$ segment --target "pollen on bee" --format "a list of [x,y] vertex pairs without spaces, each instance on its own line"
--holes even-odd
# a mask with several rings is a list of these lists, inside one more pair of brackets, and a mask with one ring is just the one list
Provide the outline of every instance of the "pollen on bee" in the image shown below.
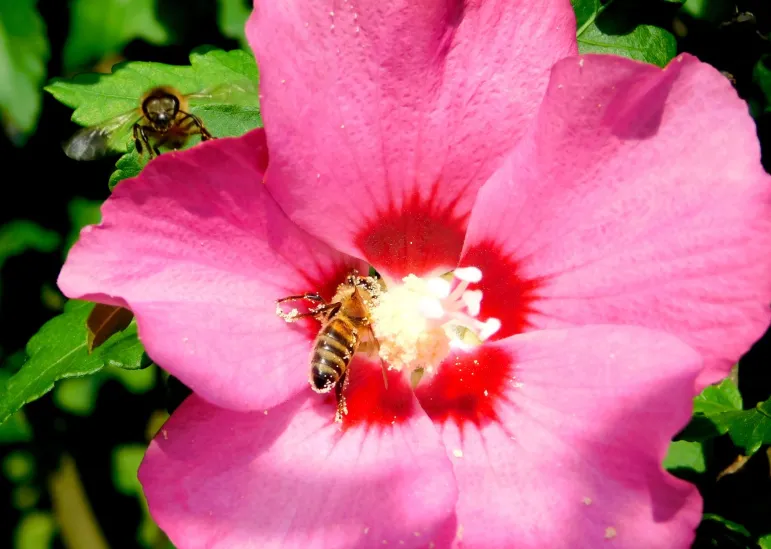
[[287,322],[293,322],[298,319],[299,313],[298,309],[294,308],[289,311],[285,312],[282,307],[280,303],[276,303],[276,315],[283,319]]

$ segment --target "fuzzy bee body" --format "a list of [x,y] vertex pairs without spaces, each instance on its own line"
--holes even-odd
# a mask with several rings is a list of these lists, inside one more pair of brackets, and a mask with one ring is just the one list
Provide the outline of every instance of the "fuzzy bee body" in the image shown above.
[[322,327],[314,342],[311,355],[311,365],[310,380],[312,389],[319,393],[326,393],[336,386],[345,374],[359,344],[359,329],[357,325],[361,321],[339,314],[340,308]]
[[[370,309],[380,290],[379,283],[372,277],[360,277],[354,271],[338,286],[337,293],[331,302],[327,303],[320,295],[313,293],[291,296],[277,300],[277,314],[289,323],[304,317],[312,317],[321,322],[321,327],[313,342],[310,357],[310,371],[309,380],[311,387],[315,392],[323,394],[335,390],[338,403],[338,419],[346,412],[343,390],[347,382],[350,363],[362,343],[371,344],[375,350],[379,347],[371,326]],[[284,302],[303,300],[317,304],[306,313],[284,312],[281,307]],[[384,373],[384,382],[387,387],[387,378],[385,374],[385,364],[381,361]]]
[[137,152],[141,155],[146,153],[152,158],[159,155],[161,145],[176,149],[182,147],[191,135],[200,134],[202,142],[214,138],[204,125],[201,119],[188,111],[188,100],[192,98],[199,101],[213,100],[214,94],[208,91],[186,95],[169,86],[156,86],[142,95],[137,106],[99,124],[82,128],[63,144],[64,153],[73,160],[86,161],[98,159],[113,151],[126,150],[117,139],[123,136],[125,131],[130,129]]

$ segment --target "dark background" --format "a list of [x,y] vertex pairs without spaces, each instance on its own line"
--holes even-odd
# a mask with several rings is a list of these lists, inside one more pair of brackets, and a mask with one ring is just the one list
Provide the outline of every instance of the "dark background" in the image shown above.
[[[142,499],[121,489],[114,461],[115,448],[132,442],[137,450],[148,443],[148,429],[162,419],[177,390],[153,367],[139,392],[119,376],[103,375],[98,382],[78,386],[95,394],[95,405],[85,412],[58,402],[51,393],[23,409],[33,436],[17,442],[0,442],[0,461],[5,464],[0,480],[0,547],[65,547],[59,534],[45,535],[52,527],[50,473],[61,470],[63,456],[72,456],[96,521],[111,547],[169,547],[167,540],[149,525],[145,544],[136,541],[143,515]],[[59,144],[78,128],[70,119],[72,111],[46,94],[36,132],[21,149],[0,133],[0,156],[3,166],[0,206],[0,226],[13,219],[28,219],[65,237],[74,229],[67,207],[75,199],[87,199],[97,205],[109,195],[107,182],[117,157],[91,162],[76,162],[64,156]],[[769,105],[752,71],[766,59],[771,68],[771,0],[707,1],[698,19],[685,14],[677,3],[653,0],[629,0],[623,3],[631,22],[654,22],[676,33],[679,51],[691,52],[731,76],[740,95],[748,102],[757,123],[765,168],[771,172],[771,113],[763,113]],[[18,363],[18,352],[46,320],[59,313],[63,301],[54,284],[63,260],[61,248],[49,253],[29,251],[5,261],[0,274],[0,358],[10,372]],[[732,463],[740,453],[726,436],[714,439],[706,473],[695,478],[705,498],[705,510],[740,524],[756,536],[771,532],[771,459],[765,446],[738,472],[715,481],[716,474]],[[124,59],[187,65],[190,50],[205,43],[225,49],[239,48],[239,42],[223,35],[217,25],[217,3],[213,0],[158,0],[158,16],[174,34],[173,45],[156,46],[134,39],[121,54]],[[771,396],[769,349],[771,338],[768,333],[740,362],[739,385],[747,408]],[[48,77],[63,75],[61,53],[69,28],[70,7],[63,0],[41,0],[39,10],[46,22],[51,49]],[[707,520],[702,523],[695,547],[741,548],[758,546],[725,520]],[[41,542],[28,533],[20,534],[25,518],[28,530],[39,532]],[[128,464],[128,475],[135,473]]]

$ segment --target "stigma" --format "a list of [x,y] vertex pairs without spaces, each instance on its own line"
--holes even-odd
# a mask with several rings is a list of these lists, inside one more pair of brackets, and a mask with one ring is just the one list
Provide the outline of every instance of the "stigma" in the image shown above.
[[403,278],[401,284],[391,285],[386,292],[382,293],[370,313],[374,332],[378,343],[380,358],[392,369],[409,373],[432,374],[443,360],[454,350],[466,350],[479,345],[500,329],[501,323],[497,318],[489,318],[484,322],[478,319],[482,297],[482,290],[468,290],[470,284],[479,282],[482,277],[481,271],[473,266],[458,269],[441,277],[421,278],[411,274]]

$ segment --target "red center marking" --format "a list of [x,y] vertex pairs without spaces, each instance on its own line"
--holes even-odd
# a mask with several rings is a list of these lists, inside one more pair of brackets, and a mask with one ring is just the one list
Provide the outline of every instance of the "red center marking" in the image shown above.
[[[479,427],[499,420],[496,409],[506,398],[505,389],[512,380],[514,366],[509,355],[494,346],[484,345],[471,352],[450,356],[440,365],[436,375],[421,382],[415,392],[420,405],[433,421],[442,424],[452,420],[460,429],[469,424]],[[492,339],[499,339],[524,331],[529,325],[528,320],[540,281],[527,281],[518,274],[518,266],[493,244],[483,243],[469,250],[460,265],[478,267],[483,273],[483,281],[470,287],[483,290],[480,319],[495,317],[501,320],[502,328]],[[343,427],[385,428],[406,422],[416,411],[415,400],[404,373],[388,371],[389,387],[384,386],[380,364],[357,357],[349,366],[350,381],[345,391],[348,413],[343,420]],[[400,272],[403,264],[405,273],[420,272],[421,268],[433,269],[448,254],[461,231],[460,225],[455,226],[456,232],[446,222],[430,218],[421,210],[416,213],[424,216],[423,240],[417,240],[427,255],[410,263],[409,252],[392,260],[390,270]],[[341,265],[337,272],[316,282],[310,281],[308,286],[329,300],[351,267]],[[335,399],[333,393],[321,398],[332,419],[335,413]],[[445,249],[433,249],[425,239],[425,234],[441,239],[448,245]],[[404,243],[404,239],[384,245],[373,253],[390,253],[389,245],[397,252]],[[370,232],[367,239],[377,242],[388,234],[388,229]],[[319,324],[313,320],[306,326],[311,339],[318,333]],[[395,217],[385,221],[392,227],[407,220]],[[382,260],[374,264],[380,268],[389,261]]]
[[498,332],[490,340],[499,340],[515,334],[524,332],[530,325],[528,317],[533,311],[532,305],[537,298],[537,291],[541,284],[540,280],[527,280],[520,275],[520,267],[503,253],[497,245],[490,243],[480,243],[467,251],[459,264],[463,267],[472,266],[479,268],[484,275],[479,284],[470,285],[472,289],[480,289],[483,293],[479,318],[483,320],[492,317],[497,318],[503,323]]
[[505,393],[506,383],[511,383],[513,367],[510,357],[504,352],[494,347],[484,345],[471,352],[448,357],[440,366],[435,376],[420,383],[416,390],[416,395],[423,409],[434,422],[443,424],[448,421],[453,421],[462,429],[464,425],[470,423],[478,427],[490,422],[497,421],[496,405],[506,398]]
[[[410,418],[417,408],[411,389],[401,374],[394,371],[388,371],[388,386],[386,390],[380,364],[356,357],[350,365],[348,372],[350,379],[344,393],[349,414],[343,416],[343,429],[361,426],[368,428],[383,428],[404,423]],[[334,393],[330,393],[323,399],[331,419],[335,416],[336,404]]]
[[[355,237],[354,242],[362,251],[367,260],[377,269],[399,278],[412,274],[423,276],[439,268],[450,270],[456,266],[463,244],[467,219],[453,214],[454,203],[442,208],[429,201],[422,200],[416,190],[401,207],[389,206],[387,210],[380,213]],[[428,196],[438,196],[433,192]]]

